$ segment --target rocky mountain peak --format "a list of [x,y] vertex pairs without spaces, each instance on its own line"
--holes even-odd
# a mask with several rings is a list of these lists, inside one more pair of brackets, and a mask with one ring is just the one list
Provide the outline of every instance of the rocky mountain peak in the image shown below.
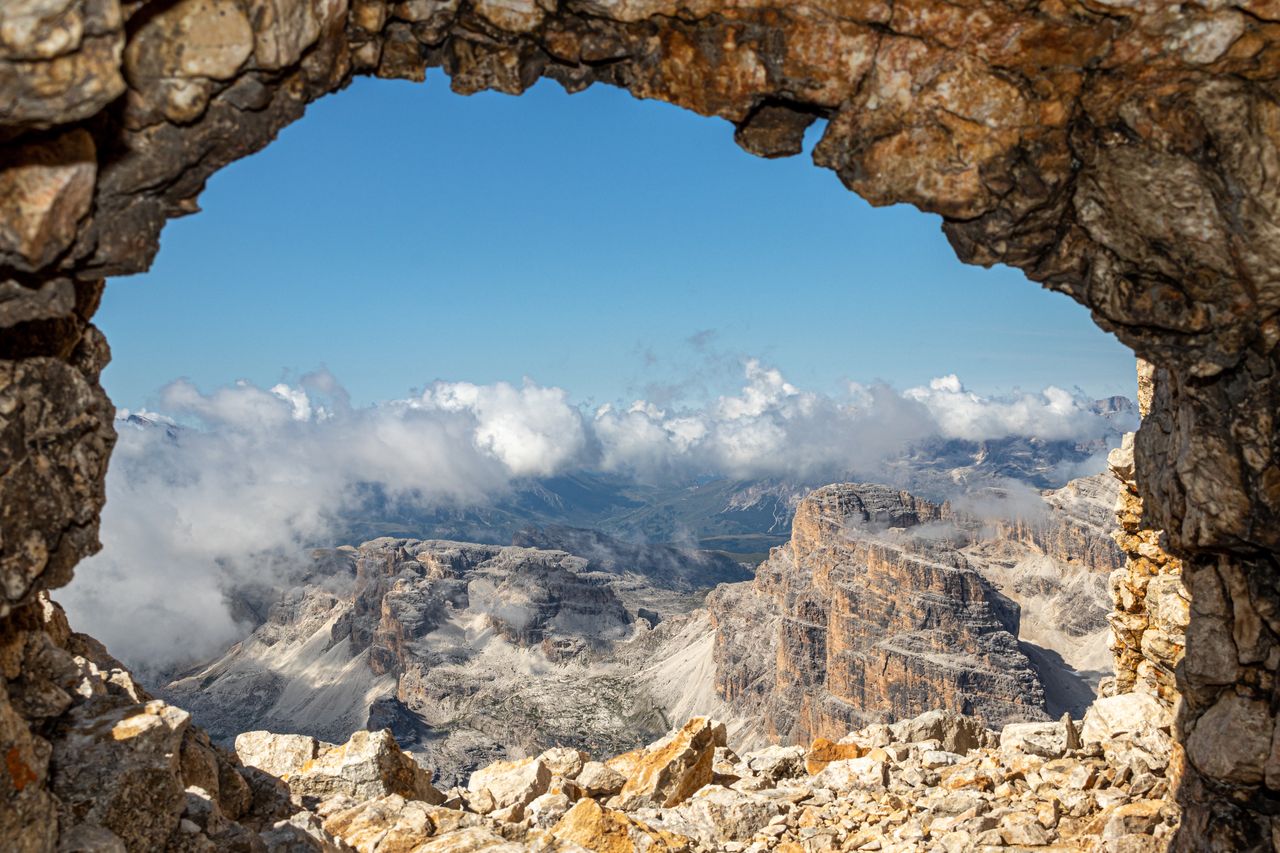
[[[890,487],[872,484],[841,484],[818,489],[798,505],[790,543],[773,551],[751,584],[719,588],[708,600],[717,628],[717,682],[723,696],[749,713],[762,714],[773,737],[791,742],[838,734],[859,723],[898,720],[937,706],[978,716],[993,724],[1044,718],[1045,694],[1038,675],[1018,645],[1019,609],[971,566],[958,544],[948,538],[920,535],[922,525],[944,520],[949,510]],[[771,642],[774,654],[759,654],[762,634]]]
[[839,539],[856,536],[859,531],[874,532],[913,527],[926,522],[941,520],[943,512],[942,507],[902,491],[878,484],[842,483],[816,489],[800,501],[793,520],[791,546],[796,553],[806,553],[813,549],[833,546]]

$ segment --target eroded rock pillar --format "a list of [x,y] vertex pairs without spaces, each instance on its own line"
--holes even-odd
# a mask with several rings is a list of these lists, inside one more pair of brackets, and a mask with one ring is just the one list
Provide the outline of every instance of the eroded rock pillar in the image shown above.
[[1276,676],[1280,663],[1280,585],[1275,508],[1280,501],[1280,476],[1271,421],[1280,395],[1274,364],[1255,352],[1246,356],[1238,368],[1209,377],[1167,369],[1157,370],[1153,407],[1137,437],[1136,455],[1148,526],[1165,530],[1171,549],[1182,557],[1183,579],[1191,600],[1184,658],[1175,670],[1180,704],[1176,728],[1184,748],[1178,796],[1184,819],[1172,849],[1230,851],[1273,850],[1280,839],[1280,723]]
[[[1109,617],[1115,678],[1102,686],[1105,694],[1112,695],[1136,691],[1152,694],[1171,707],[1178,701],[1175,671],[1183,657],[1189,618],[1189,597],[1182,580],[1182,561],[1167,552],[1164,532],[1147,527],[1144,522],[1143,503],[1138,487],[1134,454],[1134,434],[1125,435],[1122,445],[1108,455],[1109,468],[1122,485],[1116,506],[1118,528],[1113,537],[1126,556],[1126,565],[1112,574],[1110,581],[1113,609]],[[1141,416],[1149,415],[1153,394],[1154,366],[1140,359],[1138,363],[1138,399]]]

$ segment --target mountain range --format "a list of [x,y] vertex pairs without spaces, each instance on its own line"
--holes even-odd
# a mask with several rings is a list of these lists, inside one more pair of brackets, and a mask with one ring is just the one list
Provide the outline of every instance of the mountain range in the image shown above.
[[[357,729],[386,727],[447,784],[494,760],[521,757],[558,744],[597,752],[624,751],[662,734],[676,721],[701,712],[723,719],[740,743],[792,742],[870,721],[889,721],[941,705],[979,716],[991,725],[1081,711],[1093,697],[1091,682],[1105,652],[1106,576],[1120,561],[1101,521],[1115,500],[1116,485],[1104,474],[1037,496],[1040,511],[1015,521],[993,522],[878,484],[847,484],[820,488],[798,502],[787,544],[774,550],[757,572],[719,552],[626,542],[589,529],[558,527],[521,529],[513,546],[383,536],[354,547],[315,549],[308,569],[274,590],[257,590],[243,612],[263,614],[251,634],[216,659],[181,674],[158,692],[190,711],[217,741],[254,729],[296,732],[338,742]],[[1036,611],[1024,624],[1022,602]]]

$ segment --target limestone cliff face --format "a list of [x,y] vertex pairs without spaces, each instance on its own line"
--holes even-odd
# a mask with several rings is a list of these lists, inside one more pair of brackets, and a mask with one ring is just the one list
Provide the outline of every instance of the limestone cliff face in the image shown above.
[[763,713],[773,737],[791,742],[840,734],[856,724],[909,717],[930,708],[944,708],[975,715],[993,723],[1044,717],[1044,688],[1017,641],[1019,617],[1017,605],[994,589],[942,535],[949,510],[883,486],[843,484],[818,489],[798,506],[790,544],[774,550],[752,584],[720,587],[707,602],[717,626],[717,685],[727,701]]
[[1103,680],[1112,674],[1109,619],[1111,612],[1110,576],[1123,562],[1123,556],[1113,539],[1116,528],[1114,509],[1119,484],[1107,472],[1071,481],[1063,488],[1042,493],[1042,510],[1031,507],[1017,520],[986,520],[979,526],[967,525],[962,551],[973,567],[1021,608],[1019,641],[1044,682],[1049,713],[1055,717],[1067,711],[1078,717],[1100,690]]

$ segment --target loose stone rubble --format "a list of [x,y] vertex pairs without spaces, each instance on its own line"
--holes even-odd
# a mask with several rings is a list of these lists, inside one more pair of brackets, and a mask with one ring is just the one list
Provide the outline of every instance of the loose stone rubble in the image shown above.
[[[868,851],[1078,850],[1135,852],[1163,850],[1179,821],[1178,808],[1167,799],[1173,743],[1168,712],[1150,695],[1133,693],[1103,699],[1084,719],[1008,725],[1000,733],[975,728],[973,719],[934,711],[894,726],[873,726],[848,734],[839,744],[821,740],[808,747],[774,747],[739,755],[724,745],[724,727],[707,718],[695,718],[649,747],[599,763],[574,750],[555,749],[517,762],[500,762],[479,771],[443,805],[396,793],[364,799],[336,793],[274,825],[263,839],[287,826],[314,845],[289,849],[341,850],[344,843],[360,853],[408,851],[589,851],[662,853]],[[303,769],[295,736],[252,733],[236,743],[243,763],[291,755],[289,766]],[[361,732],[344,748],[354,752],[357,741],[385,744],[386,754],[401,754],[385,739]],[[602,768],[613,768],[619,782],[601,786]],[[287,778],[297,804],[299,789],[294,769]]]

